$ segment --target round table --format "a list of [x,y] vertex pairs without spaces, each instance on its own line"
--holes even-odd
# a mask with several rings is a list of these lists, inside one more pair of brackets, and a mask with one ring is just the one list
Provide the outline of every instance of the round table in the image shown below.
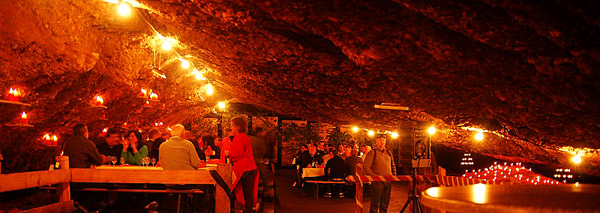
[[443,210],[451,212],[600,212],[600,185],[571,184],[549,185],[495,185],[475,184],[477,185],[454,187],[433,187],[428,189],[422,193],[421,200],[422,205],[426,206],[433,209]]

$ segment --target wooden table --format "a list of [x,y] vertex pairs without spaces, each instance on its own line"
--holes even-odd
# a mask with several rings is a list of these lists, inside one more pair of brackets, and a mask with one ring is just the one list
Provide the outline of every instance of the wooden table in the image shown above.
[[324,168],[303,168],[302,177],[302,178],[313,177],[318,177],[325,176]]
[[432,187],[423,192],[421,198],[421,203],[429,208],[454,212],[600,212],[600,185],[571,184],[551,185],[493,185],[475,184],[477,185],[454,187]]
[[[96,166],[95,169],[112,170],[163,170],[163,168],[159,166],[156,167],[152,166],[145,167],[141,166],[125,165],[119,165],[115,166],[107,165],[103,165],[101,166]],[[206,167],[198,169],[207,169],[212,170],[216,169],[217,165],[218,164],[206,164]]]

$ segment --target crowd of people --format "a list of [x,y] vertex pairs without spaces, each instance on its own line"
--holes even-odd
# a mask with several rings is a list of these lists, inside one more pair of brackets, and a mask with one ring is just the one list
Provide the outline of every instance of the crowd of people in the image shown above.
[[[324,168],[325,177],[313,177],[316,179],[326,180],[336,182],[344,182],[347,176],[356,174],[356,167],[357,163],[362,162],[363,166],[363,173],[366,175],[396,175],[396,166],[393,153],[386,146],[386,137],[381,135],[373,142],[374,148],[368,145],[364,145],[360,147],[354,143],[340,144],[337,149],[324,142],[314,143],[309,143],[301,146],[294,160],[297,170],[297,177],[293,184],[303,189],[303,193],[306,197],[308,189],[303,173],[306,168]],[[372,182],[369,187],[371,190],[371,212],[386,212],[390,201],[391,193],[391,182]],[[345,197],[345,193],[352,198],[355,192],[353,185],[328,185],[324,197],[330,197],[334,196]]]
[[91,142],[87,125],[79,124],[73,127],[73,136],[66,141],[63,148],[63,155],[69,156],[70,168],[88,168],[105,164],[142,166],[154,161],[154,166],[160,166],[165,170],[194,170],[200,168],[202,164],[208,161],[223,163],[231,163],[236,179],[232,187],[237,201],[245,205],[245,212],[251,212],[257,199],[259,176],[263,181],[265,194],[272,196],[273,181],[272,166],[272,145],[265,140],[266,130],[259,127],[255,128],[254,135],[247,136],[247,126],[244,118],[236,117],[231,120],[231,131],[223,138],[218,138],[208,135],[195,137],[193,133],[180,124],[173,125],[169,131],[158,129],[153,129],[143,134],[138,130],[132,130],[125,133],[117,128],[110,128],[98,137],[97,143]]
[[[293,186],[304,189],[304,194],[306,195],[305,179],[303,177],[304,168],[324,168],[325,176],[320,178],[332,181],[344,181],[348,175],[354,175],[356,172],[356,164],[366,156],[366,155],[371,149],[370,145],[365,145],[359,148],[357,144],[351,143],[345,144],[341,144],[336,148],[324,142],[317,143],[310,143],[301,145],[300,149],[296,155],[294,161],[294,163],[297,169],[297,176]],[[353,197],[353,190],[349,187],[329,187],[324,197],[332,197],[332,191],[339,190],[334,194],[344,198],[344,191],[350,192]]]

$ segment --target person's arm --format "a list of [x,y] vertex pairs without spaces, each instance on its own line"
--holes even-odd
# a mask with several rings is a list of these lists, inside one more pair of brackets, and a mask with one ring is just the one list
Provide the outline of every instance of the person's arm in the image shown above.
[[98,166],[101,165],[102,165],[104,159],[102,155],[100,154],[95,145],[91,142],[88,144],[87,144],[90,155],[90,157],[92,161],[91,163]]
[[329,178],[329,171],[331,168],[331,161],[328,161],[326,165],[325,166],[324,173],[325,171],[325,177]]
[[195,148],[193,144],[190,142],[191,143],[187,143],[188,150],[190,159],[190,162],[193,168],[194,167],[196,169],[200,167],[200,164],[201,162],[199,158]]
[[374,158],[374,151],[376,150],[372,150],[368,152],[365,158],[363,170],[365,175],[375,175],[371,168],[373,164]]
[[142,158],[147,157],[148,155],[148,150],[147,146],[143,145],[136,153],[134,149],[134,152],[131,159],[130,160],[132,163],[133,161],[135,165],[142,165]]
[[396,166],[393,153],[392,152],[388,150],[389,155],[390,153],[391,163],[391,167],[392,175],[397,175]]

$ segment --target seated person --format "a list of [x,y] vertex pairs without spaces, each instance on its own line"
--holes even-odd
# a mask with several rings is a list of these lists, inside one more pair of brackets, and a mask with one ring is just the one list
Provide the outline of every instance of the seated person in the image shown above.
[[[345,181],[345,179],[347,172],[347,168],[345,163],[343,159],[332,150],[331,154],[331,158],[327,163],[324,170],[325,174],[326,177],[331,181]],[[330,197],[332,196],[332,192],[331,188],[333,187],[337,190],[339,191],[339,195],[340,197],[344,197],[343,189],[344,185],[334,186],[330,186],[332,185],[328,184],[327,191],[325,195],[325,197]]]
[[123,147],[121,157],[125,159],[126,164],[142,166],[142,159],[148,156],[148,147],[143,144],[141,132],[134,130],[126,133],[126,138],[122,141]]
[[69,138],[65,143],[63,150],[63,155],[68,156],[70,168],[89,168],[93,165],[101,165],[103,161],[105,161],[106,157],[101,155],[98,151],[96,147],[93,142],[88,139],[89,135],[88,130],[86,125],[80,124],[76,124],[73,129],[73,137]]
[[172,137],[161,145],[159,148],[159,161],[162,167],[166,170],[194,170],[200,167],[201,162],[199,157],[193,144],[189,141],[185,140],[181,137],[185,130],[184,126],[180,124],[177,124],[171,128],[171,133]]
[[302,156],[301,163],[301,169],[304,168],[309,168],[318,167],[318,166],[323,164],[323,160],[322,156],[317,153],[317,149],[315,146],[311,146],[308,148],[308,152],[304,152]]
[[160,132],[156,129],[152,129],[149,133],[149,139],[146,143],[147,148],[148,147],[149,151],[149,153],[148,157],[158,159],[159,153],[159,146],[166,140],[162,137]]
[[302,145],[299,150],[294,159],[294,165],[296,168],[296,177],[293,183],[293,187],[299,186],[300,179],[301,180],[302,180],[301,176],[301,172],[302,172],[300,168],[301,166],[301,161],[304,151],[305,153],[308,149],[309,148],[305,145]]
[[[104,155],[108,157],[109,156],[115,157],[117,160],[117,165],[121,164],[119,159],[121,157],[121,153],[123,149],[123,145],[121,143],[120,145],[121,138],[121,134],[119,130],[114,128],[109,128],[104,138],[104,142],[101,143],[96,146],[100,154]],[[102,163],[104,164],[108,163],[107,161]]]

